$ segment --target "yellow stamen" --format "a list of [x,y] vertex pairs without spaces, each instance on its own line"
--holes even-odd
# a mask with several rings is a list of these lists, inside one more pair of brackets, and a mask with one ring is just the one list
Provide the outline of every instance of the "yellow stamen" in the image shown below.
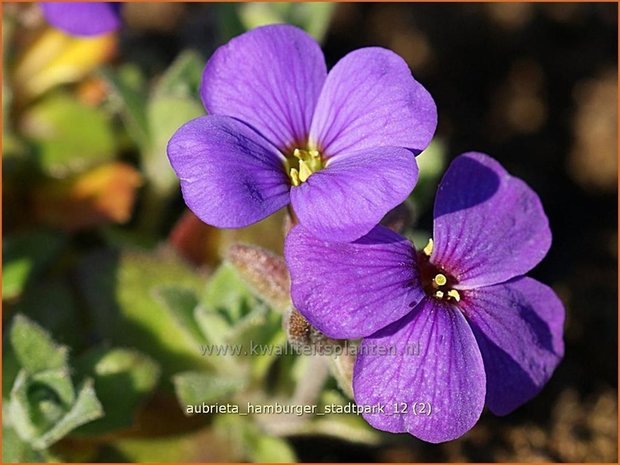
[[458,291],[454,289],[452,289],[447,292],[448,297],[450,297],[456,301],[457,302],[461,301],[460,300],[460,295]]
[[297,169],[293,168],[291,169],[290,170],[290,176],[293,186],[299,186],[301,183],[299,172]]
[[424,247],[423,252],[425,255],[429,256],[432,254],[433,248],[433,240],[434,239],[430,238],[426,246]]
[[285,164],[285,168],[287,170],[293,186],[298,186],[305,181],[314,173],[322,169],[323,167],[323,162],[319,151],[314,149],[310,150],[295,148],[292,153],[292,157],[288,158]]
[[447,283],[447,279],[446,276],[440,273],[433,278],[434,285],[435,284],[438,286],[443,286]]
[[300,160],[299,163],[299,179],[301,182],[305,182],[310,176],[313,173],[304,160]]
[[444,292],[442,291],[436,291],[434,294],[434,296],[440,299],[444,297]]

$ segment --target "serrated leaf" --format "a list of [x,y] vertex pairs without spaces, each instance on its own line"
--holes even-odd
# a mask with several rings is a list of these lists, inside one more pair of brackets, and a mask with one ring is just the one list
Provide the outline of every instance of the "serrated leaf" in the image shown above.
[[10,333],[10,340],[17,358],[20,364],[27,372],[32,373],[50,369],[59,369],[67,366],[67,348],[56,344],[45,330],[22,315],[16,315],[13,321]]
[[9,236],[5,238],[3,244],[3,264],[2,287],[3,299],[11,299],[19,296],[30,278],[44,267],[59,251],[65,242],[65,237],[60,235],[43,231],[36,231]]
[[197,324],[195,316],[195,311],[198,304],[198,298],[193,290],[179,287],[168,286],[164,286],[159,288],[154,289],[155,296],[161,300],[172,316],[179,327],[186,331],[187,335],[191,337],[196,343],[204,342],[204,336],[199,325]]
[[81,427],[76,433],[85,434],[98,434],[133,425],[136,410],[157,385],[160,371],[158,365],[150,358],[136,351],[127,349],[98,349],[88,353],[76,362],[78,373],[93,379],[98,398],[105,412],[104,417]]
[[89,106],[64,93],[58,93],[46,98],[30,108],[21,121],[22,132],[34,143],[37,152],[36,161],[44,174],[57,178],[64,178],[113,159],[116,154],[115,140],[108,117],[100,110]]
[[188,414],[187,407],[204,403],[212,403],[224,400],[244,388],[244,382],[241,378],[229,377],[213,373],[199,372],[187,372],[174,375],[173,380],[176,394],[180,405],[184,411]]

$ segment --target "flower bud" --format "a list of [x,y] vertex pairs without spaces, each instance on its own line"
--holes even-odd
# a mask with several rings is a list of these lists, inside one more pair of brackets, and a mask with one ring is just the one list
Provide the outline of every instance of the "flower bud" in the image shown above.
[[265,301],[274,308],[280,310],[286,309],[290,303],[290,278],[285,262],[283,258],[265,249],[247,244],[233,244],[226,253],[226,258],[235,268],[257,297]]

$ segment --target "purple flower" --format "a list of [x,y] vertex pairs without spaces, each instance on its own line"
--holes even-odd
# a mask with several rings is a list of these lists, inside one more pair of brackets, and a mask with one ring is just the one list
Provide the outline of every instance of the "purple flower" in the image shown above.
[[55,27],[71,35],[78,36],[93,36],[105,34],[114,31],[120,26],[121,20],[121,3],[103,2],[46,2],[41,4],[46,20]]
[[363,405],[382,405],[385,411],[365,414],[366,420],[377,429],[393,432],[407,432],[429,442],[447,441],[461,436],[477,422],[485,403],[494,414],[507,414],[537,394],[548,380],[563,355],[563,305],[549,287],[523,275],[541,261],[550,247],[551,237],[547,219],[537,195],[521,180],[511,176],[493,159],[481,153],[466,153],[457,158],[448,169],[439,187],[435,203],[433,241],[418,253],[409,241],[389,229],[378,226],[367,235],[350,244],[321,241],[298,225],[290,232],[285,245],[285,254],[291,274],[293,303],[308,320],[328,336],[336,338],[362,338],[354,370],[353,386],[356,403]]
[[180,179],[184,199],[191,210],[206,223],[223,228],[239,228],[255,223],[290,203],[300,222],[317,236],[335,240],[355,240],[370,231],[389,210],[403,201],[413,189],[418,172],[414,154],[421,152],[430,142],[436,126],[436,107],[428,92],[413,78],[407,64],[391,51],[375,47],[356,50],[339,61],[328,75],[323,55],[318,44],[307,33],[288,25],[276,25],[258,28],[239,36],[217,50],[206,65],[201,86],[202,101],[210,116],[197,118],[182,126],[169,141],[168,154],[172,165]]

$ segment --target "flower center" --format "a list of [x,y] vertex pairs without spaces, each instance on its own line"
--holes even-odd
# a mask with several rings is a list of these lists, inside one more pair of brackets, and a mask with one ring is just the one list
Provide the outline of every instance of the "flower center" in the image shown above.
[[430,262],[430,257],[433,247],[433,241],[429,238],[429,243],[418,255],[417,259],[420,272],[420,278],[422,286],[427,295],[437,299],[454,303],[460,302],[461,298],[460,293],[452,287],[459,282],[444,270]]
[[314,173],[322,169],[324,165],[320,152],[316,150],[310,150],[295,148],[291,156],[287,156],[285,164],[285,169],[290,179],[293,186],[298,186],[305,181]]

